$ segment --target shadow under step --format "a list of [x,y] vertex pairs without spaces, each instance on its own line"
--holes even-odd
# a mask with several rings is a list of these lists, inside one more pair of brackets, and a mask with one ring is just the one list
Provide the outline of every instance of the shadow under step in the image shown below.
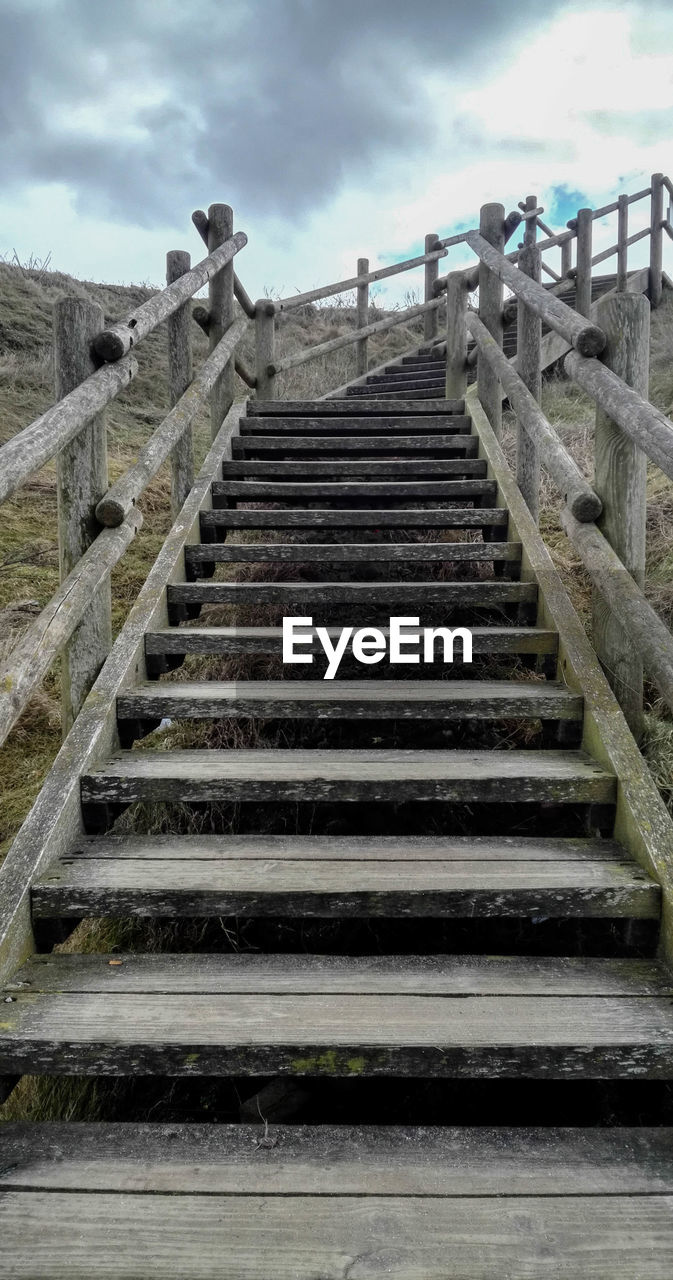
[[550,1129],[282,1126],[245,1125],[67,1124],[6,1124],[3,1129],[5,1164],[0,1220],[4,1257],[12,1277],[91,1280],[93,1259],[98,1280],[165,1280],[168,1274],[206,1280],[222,1274],[222,1259],[233,1258],[246,1280],[285,1276],[298,1280],[349,1275],[350,1280],[379,1280],[392,1276],[447,1280],[447,1259],[459,1280],[502,1280],[505,1275],[591,1276],[596,1280],[668,1280],[673,1242],[670,1207],[673,1184],[673,1130],[666,1128]]
[[475,837],[455,838],[337,837],[253,835],[243,836],[133,836],[84,837],[43,873],[32,889],[33,918],[118,916],[187,918],[219,916],[461,918],[465,917],[659,919],[661,890],[614,841],[589,840]]
[[143,1074],[215,1076],[254,1074],[325,1076],[406,1075],[418,1077],[582,1079],[655,1079],[670,1076],[673,1069],[673,978],[654,961],[515,957],[345,957],[123,953],[37,956],[26,962],[3,992],[0,1070],[5,1074]]

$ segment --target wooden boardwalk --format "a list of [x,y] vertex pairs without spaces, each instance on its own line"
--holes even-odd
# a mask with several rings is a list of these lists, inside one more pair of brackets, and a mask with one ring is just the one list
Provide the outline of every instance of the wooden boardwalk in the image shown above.
[[[390,947],[376,956],[258,953],[34,954],[6,984],[0,1031],[0,1071],[5,1074],[197,1077],[385,1078],[566,1081],[670,1079],[673,1075],[673,980],[655,955],[634,958],[633,929],[652,952],[661,910],[661,888],[647,872],[639,816],[645,807],[657,839],[671,830],[665,812],[478,403],[427,399],[422,354],[369,385],[375,394],[298,403],[252,402],[232,410],[95,691],[79,718],[64,769],[77,771],[76,791],[64,796],[58,763],[33,822],[63,824],[64,807],[80,803],[84,826],[30,884],[30,909],[37,940],[82,917],[283,919],[298,924],[321,920],[520,922],[580,920],[586,938],[606,920],[624,944],[608,958],[585,955],[421,955]],[[179,1126],[175,1125],[6,1125],[0,1181],[2,1252],[7,1277],[212,1278],[462,1277],[669,1277],[673,1235],[673,1135],[669,1129]],[[371,624],[401,613],[474,631],[474,664],[361,665],[348,659],[329,681],[315,631],[311,633],[312,666],[281,667],[281,615],[306,614],[335,637],[348,609]],[[290,744],[218,748],[142,750],[141,739],[165,719],[279,726]],[[171,828],[176,804],[209,816],[203,835]],[[119,746],[93,730],[102,702],[113,709]],[[235,657],[241,678],[211,679],[209,662]],[[286,819],[312,806],[317,832]],[[162,834],[143,834],[149,805],[159,815]],[[321,805],[333,814],[321,834]]]

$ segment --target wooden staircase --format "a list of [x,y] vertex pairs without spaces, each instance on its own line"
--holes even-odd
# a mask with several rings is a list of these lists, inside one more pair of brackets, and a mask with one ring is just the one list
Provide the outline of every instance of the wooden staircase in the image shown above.
[[[254,950],[36,954],[17,969],[2,995],[0,1071],[17,1074],[247,1079],[249,1094],[270,1078],[406,1082],[407,1093],[429,1079],[544,1082],[555,1125],[495,1128],[397,1126],[7,1125],[0,1179],[0,1230],[7,1277],[335,1278],[625,1277],[669,1277],[673,1200],[673,1138],[669,1129],[568,1129],[563,1082],[661,1080],[673,1077],[673,981],[655,954],[661,902],[637,814],[648,813],[651,830],[667,822],[649,777],[481,411],[438,398],[443,366],[423,351],[337,400],[254,403],[234,413],[183,515],[125,631],[132,660],[96,685],[72,750],[83,824],[34,877],[29,898],[36,937],[50,939],[82,917],[249,920],[258,931]],[[422,624],[473,628],[474,664],[360,665],[347,658],[331,681],[313,631],[313,666],[282,666],[280,618],[296,612],[336,634],[342,625],[386,626],[390,615],[419,615]],[[114,687],[118,739],[95,755],[87,720]],[[170,750],[141,740],[164,721],[183,722],[193,745]],[[371,921],[371,952],[352,953],[347,924]],[[330,942],[320,955],[301,943],[322,919],[331,921]],[[519,934],[519,952],[485,955],[486,941]],[[296,948],[276,947],[264,921],[282,921]],[[558,926],[579,941],[562,953],[544,929]],[[446,942],[432,948],[437,921]]]

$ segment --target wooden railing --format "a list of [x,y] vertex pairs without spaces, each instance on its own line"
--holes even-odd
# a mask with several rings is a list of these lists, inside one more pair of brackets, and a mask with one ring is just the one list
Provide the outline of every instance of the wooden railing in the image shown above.
[[[645,569],[646,473],[647,458],[673,479],[673,422],[648,401],[649,319],[651,307],[641,290],[641,276],[636,277],[637,290],[629,288],[628,247],[650,235],[649,293],[651,306],[660,305],[663,285],[662,235],[672,235],[669,218],[663,218],[663,191],[673,192],[669,178],[656,174],[650,187],[596,210],[581,210],[566,232],[554,236],[537,214],[534,221],[547,237],[536,244],[530,228],[515,254],[504,254],[506,222],[502,205],[483,206],[479,231],[469,231],[464,238],[479,260],[479,267],[449,274],[437,287],[447,290],[446,395],[466,395],[469,364],[466,353],[468,333],[474,341],[477,370],[476,394],[497,436],[502,432],[502,400],[506,397],[517,423],[517,479],[531,513],[538,518],[540,470],[544,466],[565,502],[560,521],[580,556],[593,583],[593,638],[596,649],[634,733],[640,735],[643,721],[643,666],[668,704],[673,708],[673,637],[647,601],[643,592]],[[541,410],[542,322],[556,335],[555,357],[564,355],[565,373],[596,401],[595,478],[589,486]],[[574,281],[577,305],[573,310],[563,300],[559,284],[547,289],[541,283],[542,251],[558,245],[563,249],[577,239],[577,265],[565,253],[563,287]],[[591,223],[613,212],[618,214],[618,240],[611,248],[591,256]],[[616,287],[592,305],[592,267],[617,254]],[[650,196],[651,223],[644,231],[628,236],[628,205]],[[510,362],[503,352],[503,320],[511,320],[517,315],[517,356]],[[478,311],[468,309],[468,294],[479,283]],[[521,207],[525,214],[537,202],[531,197]],[[511,291],[511,301],[504,304],[503,285]]]
[[[61,587],[15,647],[0,671],[0,743],[56,657],[63,649],[63,731],[68,730],[109,651],[111,640],[110,573],[142,524],[136,502],[169,456],[172,462],[171,503],[177,512],[194,482],[192,428],[197,413],[209,400],[213,439],[232,403],[235,371],[262,401],[275,398],[277,375],[354,343],[357,377],[368,375],[368,338],[422,317],[425,342],[443,342],[447,358],[446,397],[461,398],[467,385],[467,330],[476,342],[470,361],[478,361],[478,394],[496,431],[500,429],[503,392],[507,395],[519,422],[518,480],[531,510],[537,515],[540,464],[545,466],[566,500],[573,537],[582,553],[574,523],[607,519],[614,476],[590,487],[540,410],[540,334],[543,321],[569,356],[568,374],[592,394],[617,429],[672,475],[671,424],[640,395],[628,397],[628,380],[595,360],[611,341],[608,328],[592,321],[591,268],[617,254],[617,290],[628,290],[628,248],[650,235],[649,293],[654,307],[661,301],[663,233],[673,236],[669,218],[663,218],[664,192],[673,195],[670,179],[657,173],[648,188],[596,210],[583,210],[557,235],[542,220],[543,209],[531,195],[506,217],[502,205],[483,206],[479,228],[443,238],[429,232],[422,255],[370,271],[367,259],[359,259],[355,276],[274,302],[266,297],[253,303],[234,269],[234,258],[247,242],[244,233],[234,233],[232,209],[218,203],[192,217],[208,249],[208,256],[192,268],[188,254],[178,251],[167,254],[167,286],[118,324],[104,329],[100,307],[66,298],[55,307],[56,404],[0,449],[0,503],[52,458],[57,458]],[[109,486],[104,409],[136,375],[135,347],[163,321],[168,329],[171,409],[124,476]],[[356,293],[355,327],[338,337],[280,358],[276,356],[276,319],[281,313],[351,291]],[[369,285],[423,267],[424,302],[370,323]],[[617,242],[592,257],[592,222],[614,212],[618,215]],[[472,248],[479,261],[474,267],[439,278],[438,262],[457,246]],[[511,319],[514,300],[518,303],[519,351],[515,367],[502,354],[503,321]],[[193,317],[209,336],[209,356],[193,378],[190,329]],[[628,209],[632,203],[650,197],[650,227],[628,236]],[[238,350],[249,320],[255,324],[255,369],[249,370]],[[637,499],[629,489],[629,511],[640,521],[644,499],[640,482]],[[515,250],[505,253],[505,245],[523,222],[525,238]],[[191,298],[208,283],[208,306],[191,307]],[[561,294],[574,284],[578,308],[566,307]],[[479,287],[479,314],[468,311],[468,293]],[[438,336],[438,313],[446,300],[446,336]],[[560,249],[560,273],[541,256]],[[542,270],[555,282],[550,289],[539,284]],[[512,292],[503,312],[503,284]],[[572,244],[577,242],[576,265],[572,264]],[[535,244],[537,227],[546,237]],[[243,314],[235,316],[235,299]]]
[[[255,311],[240,283],[236,288],[232,261],[248,241],[243,232],[234,233],[230,207],[214,204],[207,215],[197,214],[208,241],[208,255],[193,268],[188,254],[176,251],[167,255],[167,285],[120,323],[105,329],[101,307],[79,299],[64,298],[54,308],[55,405],[0,448],[0,502],[4,501],[50,460],[57,459],[58,532],[61,587],[13,648],[0,670],[0,740],[1,744],[56,658],[62,651],[62,728],[67,733],[112,646],[110,574],[143,523],[136,502],[168,457],[172,460],[171,503],[177,514],[194,482],[192,427],[197,413],[210,400],[212,433],[215,437],[233,400],[234,359],[248,320],[234,317],[234,296],[240,296],[245,311]],[[170,410],[125,475],[109,487],[104,408],[128,386],[138,370],[134,349],[164,321],[168,329]],[[193,379],[191,343],[191,299],[206,283],[209,287],[210,355]]]

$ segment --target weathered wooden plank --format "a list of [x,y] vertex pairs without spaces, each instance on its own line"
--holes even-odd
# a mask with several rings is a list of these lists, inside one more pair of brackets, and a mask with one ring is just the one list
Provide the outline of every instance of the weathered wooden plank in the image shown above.
[[522,1197],[503,1200],[361,1196],[291,1197],[191,1195],[187,1201],[178,1196],[104,1193],[90,1194],[8,1191],[0,1206],[0,1221],[11,1280],[62,1280],[90,1280],[93,1256],[99,1280],[182,1280],[222,1280],[224,1258],[235,1259],[235,1280],[312,1280],[319,1275],[322,1280],[379,1280],[393,1276],[411,1280],[447,1280],[447,1256],[460,1280],[501,1280],[507,1273],[521,1280],[538,1280],[541,1265],[562,1277],[580,1276],[591,1280],[669,1280],[673,1201],[670,1196]]
[[673,995],[673,978],[667,968],[655,960],[518,956],[380,956],[354,957],[311,955],[124,953],[38,955],[30,959],[2,990],[22,997],[29,1023],[35,995],[143,995],[239,995],[345,996],[364,998],[375,996],[499,998],[539,998],[541,1018],[546,999],[665,999]]
[[276,305],[271,299],[264,298],[257,301],[255,305],[255,359],[256,394],[260,401],[264,400],[268,405],[275,396],[275,377],[272,371],[275,367],[275,323]]
[[[146,655],[150,658],[154,655],[187,653],[216,654],[247,652],[274,653],[280,655],[282,647],[282,627],[195,627],[184,628],[173,627],[147,633],[145,640]],[[558,646],[558,636],[552,629],[494,626],[490,627],[471,627],[473,655],[505,653],[522,653],[555,654]],[[304,652],[318,655],[323,651],[314,629],[312,629],[312,644]],[[331,641],[337,640],[341,629],[327,627]],[[383,626],[379,628],[387,638],[389,628]]]
[[339,500],[346,498],[412,501],[416,498],[424,499],[437,498],[448,499],[467,496],[495,498],[496,487],[493,481],[480,479],[462,479],[456,480],[377,482],[373,481],[349,482],[345,481],[327,482],[275,482],[234,480],[230,481],[215,481],[212,487],[213,499],[234,499],[238,501],[281,501],[302,499],[309,500],[320,498]]
[[32,889],[32,906],[34,917],[127,916],[152,917],[231,916],[403,917],[625,918],[658,919],[661,890],[632,863],[613,859],[552,861],[506,860],[423,860],[417,848],[415,857],[405,861],[401,854],[378,862],[374,856],[330,858],[326,847],[322,859],[295,858],[289,842],[280,859],[260,856],[237,859],[221,840],[222,855],[198,858],[192,844],[173,842],[174,857],[162,859],[156,846],[151,857],[63,857]]
[[[479,318],[495,346],[501,349],[503,341],[503,322],[502,318],[503,288],[500,279],[482,258],[479,263],[478,274],[479,304]],[[490,360],[481,358],[477,361],[477,382],[479,399],[496,435],[500,436],[502,429],[502,395],[497,372]],[[479,239],[486,243],[501,261],[505,243],[504,207],[497,203],[487,203],[480,208]],[[484,355],[480,347],[479,356]]]
[[370,438],[392,435],[402,438],[411,434],[428,435],[435,433],[440,436],[458,433],[470,434],[470,418],[461,414],[437,414],[431,415],[419,413],[416,417],[373,415],[366,413],[359,416],[355,414],[332,419],[325,417],[298,417],[290,415],[279,417],[271,415],[267,418],[243,418],[240,425],[241,439],[245,440],[251,435],[258,437],[264,433],[275,434],[285,431],[292,438],[308,435],[312,437],[335,435],[346,437],[361,434]]
[[342,603],[357,604],[419,604],[441,603],[449,606],[489,608],[508,603],[534,603],[537,597],[537,587],[534,583],[505,581],[427,581],[412,581],[372,582],[215,582],[171,583],[168,588],[169,607],[187,603],[240,604],[274,603],[301,606]]
[[403,802],[408,799],[475,801],[613,803],[616,791],[614,778],[583,753],[558,751],[456,751],[270,750],[119,752],[81,778],[81,794],[84,804],[131,803],[137,800],[176,801],[256,800],[277,799],[292,801],[325,799]]
[[383,452],[396,456],[407,453],[457,454],[474,455],[478,443],[477,438],[467,434],[455,432],[451,434],[409,435],[327,435],[305,436],[276,435],[244,436],[238,439],[234,458],[245,458],[261,454],[288,453],[303,453],[312,457],[323,454],[357,453],[365,455],[370,452],[376,455]]
[[247,680],[221,681],[209,680],[162,684],[147,682],[119,695],[117,702],[118,719],[255,717],[360,719],[364,718],[483,719],[517,718],[575,720],[582,719],[582,698],[554,682],[467,680],[435,681],[327,681]]
[[531,1128],[271,1125],[268,1143],[260,1144],[260,1125],[52,1123],[3,1125],[3,1149],[7,1158],[0,1177],[2,1190],[163,1192],[216,1194],[414,1196],[528,1196],[534,1183],[536,1197],[653,1195],[673,1192],[673,1131],[669,1128]]
[[521,557],[521,548],[519,543],[498,542],[372,543],[241,543],[227,542],[194,544],[185,548],[186,566],[191,567],[204,563],[276,562],[299,563],[317,562],[325,566],[337,562],[353,563],[366,562],[418,563],[460,561],[485,561],[498,560],[516,563]]
[[[273,415],[284,417],[326,417],[353,416],[353,406],[346,401],[335,399],[325,399],[305,401],[264,401],[260,400],[251,401],[246,412],[249,418]],[[367,409],[368,413],[384,416],[403,416],[437,414],[464,414],[464,399],[451,400],[440,399],[433,401],[431,410],[424,406],[418,406],[413,400],[408,406],[402,401],[396,401],[390,406],[383,401]]]
[[322,529],[375,528],[416,528],[433,529],[480,528],[488,526],[507,527],[507,509],[483,507],[467,508],[452,507],[436,510],[430,508],[416,510],[405,508],[397,510],[371,509],[340,510],[322,509],[280,509],[272,510],[220,509],[204,512],[201,521],[203,536],[219,529],[309,528],[317,533]]
[[347,482],[359,478],[365,480],[392,477],[425,477],[484,476],[487,469],[483,461],[474,457],[449,458],[392,459],[374,460],[359,459],[319,460],[255,460],[229,461],[223,464],[222,473],[225,480],[265,478],[276,479],[282,482],[298,478],[319,479],[337,476],[339,482]]
[[[165,863],[187,859],[191,862],[233,860],[272,863],[280,861],[342,861],[348,864],[372,861],[379,863],[395,862],[492,863],[528,863],[535,872],[538,863],[585,863],[592,866],[606,862],[623,864],[643,875],[616,841],[599,838],[492,836],[329,836],[277,835],[264,833],[224,835],[140,835],[134,834],[91,836],[80,833],[53,868],[103,860]],[[39,883],[49,883],[50,867]]]

